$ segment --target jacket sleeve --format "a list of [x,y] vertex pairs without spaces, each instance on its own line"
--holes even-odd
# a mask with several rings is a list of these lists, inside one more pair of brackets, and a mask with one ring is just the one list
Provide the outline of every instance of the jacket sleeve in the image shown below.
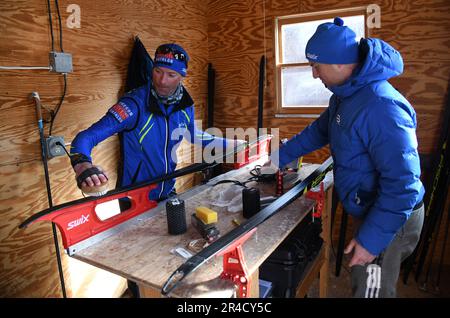
[[[109,137],[119,132],[130,129],[134,127],[138,117],[138,107],[132,99],[128,98],[122,98],[118,103],[111,107],[108,111],[102,118],[87,129],[78,133],[72,142],[70,151],[71,157],[81,156],[83,161],[87,161],[92,162],[91,153],[92,149],[99,143]],[[71,165],[75,165],[73,161]]]
[[379,183],[376,200],[368,212],[356,236],[356,240],[373,255],[379,255],[389,244],[393,239],[396,233],[405,223],[423,191],[422,185],[420,181],[420,164],[417,149],[417,140],[415,131],[416,125],[416,120],[414,111],[393,101],[381,101],[376,110],[369,111],[365,124],[361,125],[360,133],[363,140],[366,140],[369,154],[379,175]]
[[270,157],[272,162],[279,167],[283,167],[294,160],[313,151],[321,148],[329,143],[328,133],[329,115],[329,106],[320,116],[319,118],[309,125],[302,131],[296,135],[283,145],[281,145],[279,150],[272,153]]
[[189,116],[188,127],[188,140],[193,144],[203,147],[209,146],[207,147],[225,150],[227,146],[231,146],[233,142],[224,138],[215,136],[208,133],[199,129],[198,128],[195,122],[194,115],[194,108],[193,106],[188,109],[187,115]]

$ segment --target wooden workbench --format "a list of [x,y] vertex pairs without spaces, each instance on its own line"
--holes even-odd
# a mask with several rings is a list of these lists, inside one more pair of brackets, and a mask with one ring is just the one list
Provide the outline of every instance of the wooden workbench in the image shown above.
[[[191,224],[191,215],[199,205],[210,207],[218,212],[218,228],[223,235],[235,227],[233,219],[243,222],[242,212],[231,213],[211,205],[219,193],[231,185],[227,183],[213,186],[217,181],[224,179],[247,180],[250,176],[249,172],[259,161],[239,169],[231,171],[218,177],[203,185],[197,186],[177,196],[185,201],[188,231],[180,235],[172,235],[168,234],[164,200],[155,208],[122,224],[114,234],[72,255],[77,259],[114,273],[137,283],[142,297],[161,297],[160,290],[170,275],[185,261],[182,257],[171,253],[172,248],[180,246],[186,248],[189,242],[200,238],[200,234]],[[255,234],[251,236],[243,246],[246,264],[251,274],[252,285],[249,293],[251,297],[259,297],[258,276],[258,268],[264,261],[312,209],[314,201],[301,197],[269,219],[259,225]],[[230,282],[219,279],[222,268],[222,257],[216,257],[186,277],[170,295],[174,297],[235,297],[235,286]],[[329,247],[328,246],[329,230],[328,213],[323,214],[323,237],[325,242],[314,268],[308,268],[312,275],[317,275],[317,267],[321,272],[320,297],[326,297]],[[262,196],[275,194],[274,184],[252,183],[247,186],[259,186]],[[307,290],[301,285],[297,295],[301,297]],[[302,171],[306,175],[316,168],[316,165]],[[331,204],[327,202],[326,212]]]

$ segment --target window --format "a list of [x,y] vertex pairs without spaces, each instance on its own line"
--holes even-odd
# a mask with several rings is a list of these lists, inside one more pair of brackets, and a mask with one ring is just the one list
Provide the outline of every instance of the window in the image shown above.
[[320,114],[328,105],[329,98],[332,94],[329,90],[325,88],[321,81],[313,78],[311,68],[308,61],[305,56],[305,49],[307,42],[314,33],[319,25],[326,22],[333,22],[335,16],[340,16],[344,21],[344,25],[348,26],[355,31],[358,39],[365,37],[367,34],[365,25],[366,17],[366,7],[349,9],[281,17],[276,18],[275,23],[276,42],[277,110],[278,114],[294,113],[297,114]]

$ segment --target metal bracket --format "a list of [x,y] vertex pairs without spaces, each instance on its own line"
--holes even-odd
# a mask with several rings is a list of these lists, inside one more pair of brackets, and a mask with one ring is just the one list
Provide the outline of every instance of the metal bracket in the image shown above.
[[321,217],[323,211],[325,198],[324,186],[324,182],[320,182],[320,190],[317,192],[311,190],[306,193],[306,197],[310,199],[316,200],[316,203],[315,210],[313,210],[313,217],[317,217],[317,218]]
[[245,262],[244,255],[242,249],[242,244],[255,232],[257,228],[253,228],[253,229],[234,242],[224,250],[217,254],[218,256],[223,255],[223,271],[220,276],[223,279],[231,280],[238,285],[238,293],[240,298],[249,298],[249,288],[251,283],[247,267]]

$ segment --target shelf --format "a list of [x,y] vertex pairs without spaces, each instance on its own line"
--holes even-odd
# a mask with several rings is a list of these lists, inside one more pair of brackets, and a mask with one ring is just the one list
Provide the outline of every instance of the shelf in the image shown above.
[[322,267],[325,261],[325,251],[326,243],[324,242],[321,248],[314,261],[307,265],[301,278],[296,293],[296,298],[304,298],[306,295],[313,281],[317,278]]

